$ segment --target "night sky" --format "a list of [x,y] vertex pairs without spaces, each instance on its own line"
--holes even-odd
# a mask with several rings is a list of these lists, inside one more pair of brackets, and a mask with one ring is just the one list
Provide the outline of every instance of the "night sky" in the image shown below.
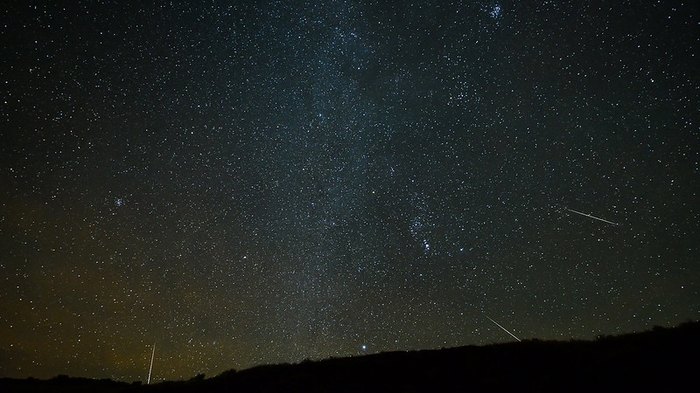
[[0,376],[46,378],[61,374],[132,381],[146,379],[152,344],[156,344],[153,380],[176,379],[265,364],[371,353],[514,341],[486,317],[491,317],[520,338],[569,339],[638,331],[700,318],[700,121],[699,2],[690,1],[503,1],[448,2],[308,1],[231,1],[167,2],[125,1],[7,2],[0,8]]

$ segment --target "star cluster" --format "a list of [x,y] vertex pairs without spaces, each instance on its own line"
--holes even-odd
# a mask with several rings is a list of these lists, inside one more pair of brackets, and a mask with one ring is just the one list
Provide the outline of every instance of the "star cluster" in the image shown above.
[[[0,108],[0,376],[48,378],[57,374],[143,381],[155,342],[154,380],[183,378],[264,364],[379,352],[480,344],[510,340],[487,316],[524,338],[585,338],[675,324],[700,317],[700,269],[698,263],[700,173],[698,39],[699,10],[695,2],[464,1],[460,2],[292,1],[122,2],[106,1],[18,2],[3,6]],[[571,212],[569,208],[619,224],[613,225]]]

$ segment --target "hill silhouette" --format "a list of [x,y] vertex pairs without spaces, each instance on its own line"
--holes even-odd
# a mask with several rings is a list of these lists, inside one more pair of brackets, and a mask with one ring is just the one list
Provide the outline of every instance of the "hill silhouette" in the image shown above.
[[357,357],[328,359],[321,361],[305,361],[301,363],[259,366],[241,371],[230,370],[212,378],[199,375],[187,381],[164,382],[148,386],[104,380],[95,380],[62,376],[47,380],[1,378],[0,391],[8,392],[171,392],[475,392],[511,391],[526,392],[656,391],[698,391],[697,356],[700,349],[700,322],[688,322],[674,328],[655,328],[649,332],[600,337],[594,341],[550,341],[528,340],[522,342],[479,346],[468,346],[448,349],[382,353]]

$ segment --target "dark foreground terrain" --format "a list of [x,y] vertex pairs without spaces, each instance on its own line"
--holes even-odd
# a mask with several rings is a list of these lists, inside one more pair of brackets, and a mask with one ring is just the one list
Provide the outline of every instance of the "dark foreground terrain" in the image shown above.
[[303,363],[262,366],[237,372],[232,370],[212,378],[196,377],[188,381],[168,382],[145,386],[102,380],[62,377],[47,380],[23,379],[0,379],[0,392],[295,392],[491,392],[495,391],[542,392],[637,392],[641,391],[670,392],[699,391],[700,322],[689,322],[675,328],[656,328],[652,331],[613,337],[602,337],[595,341],[554,342],[533,340],[515,343],[408,352],[397,352]]

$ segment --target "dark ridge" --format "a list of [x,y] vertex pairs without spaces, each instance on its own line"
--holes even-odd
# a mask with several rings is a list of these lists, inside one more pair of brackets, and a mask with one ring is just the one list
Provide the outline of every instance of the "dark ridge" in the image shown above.
[[617,336],[603,336],[594,341],[551,341],[527,340],[523,342],[433,350],[382,353],[358,357],[328,359],[321,361],[307,361],[297,364],[266,365],[240,371],[231,370],[209,379],[199,375],[187,381],[164,382],[149,386],[62,376],[48,380],[0,378],[0,392],[85,392],[89,391],[112,392],[480,392],[506,391],[545,392],[698,391],[697,356],[700,346],[700,322],[688,322],[674,328],[655,328],[651,331]]

